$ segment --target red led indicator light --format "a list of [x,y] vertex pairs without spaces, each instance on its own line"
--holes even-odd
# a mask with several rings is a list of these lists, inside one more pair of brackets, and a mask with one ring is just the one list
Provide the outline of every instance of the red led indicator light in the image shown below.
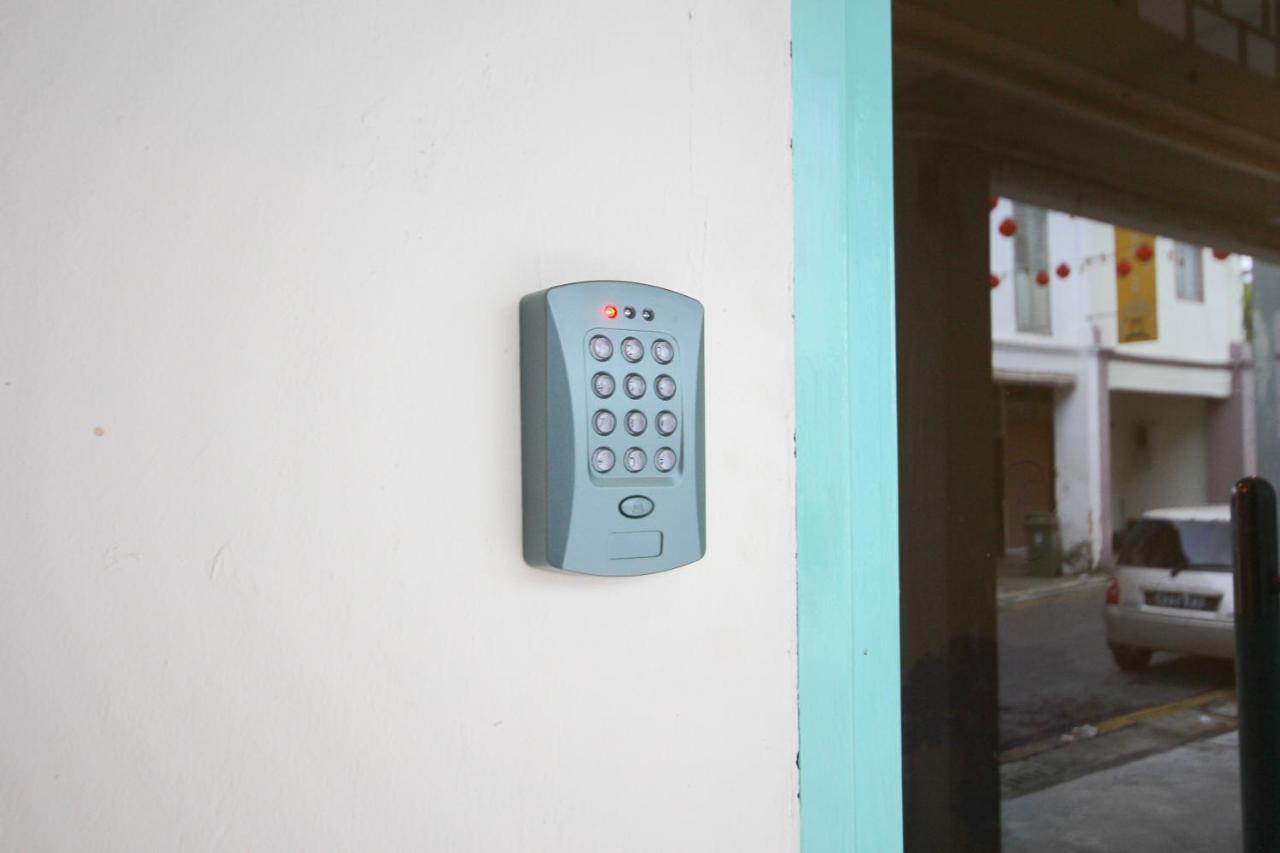
[[618,314],[618,308],[614,305],[606,305],[602,311],[606,319],[615,319]]

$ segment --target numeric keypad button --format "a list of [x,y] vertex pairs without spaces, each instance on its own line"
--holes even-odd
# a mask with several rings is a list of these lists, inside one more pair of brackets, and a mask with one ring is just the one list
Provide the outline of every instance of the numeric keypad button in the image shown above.
[[606,361],[612,357],[614,349],[612,343],[608,337],[601,335],[594,335],[589,342],[589,349],[593,358],[599,361]]
[[664,374],[657,377],[654,384],[656,394],[663,400],[670,400],[675,394],[677,389],[675,381],[672,377]]
[[621,343],[621,351],[624,358],[629,362],[633,363],[638,362],[643,358],[644,352],[644,346],[641,341],[633,337],[626,337]]
[[603,372],[599,372],[594,375],[592,379],[592,387],[595,394],[601,398],[608,398],[614,393],[616,385],[614,379],[610,374]]
[[643,449],[632,447],[625,452],[623,461],[625,469],[632,473],[637,473],[643,470],[647,463],[647,457]]
[[678,425],[677,417],[670,411],[662,411],[656,416],[655,423],[656,428],[659,433],[664,436],[673,435]]
[[655,455],[654,463],[657,470],[663,473],[667,473],[674,469],[677,459],[675,452],[670,448],[663,447],[659,449]]
[[597,411],[593,417],[593,427],[597,434],[604,436],[610,435],[614,430],[616,426],[616,417],[611,411],[603,409]]
[[592,466],[598,473],[608,473],[614,466],[616,461],[614,452],[610,448],[602,447],[594,451],[591,458]]
[[640,435],[647,429],[647,417],[643,412],[636,410],[632,410],[625,415],[624,422],[625,427],[628,433],[634,436]]
[[633,399],[637,399],[643,396],[647,388],[647,384],[642,376],[633,373],[627,375],[624,381],[624,389],[627,396]]
[[661,364],[667,364],[671,362],[674,356],[674,349],[671,343],[664,339],[658,339],[653,342],[651,350],[654,359]]

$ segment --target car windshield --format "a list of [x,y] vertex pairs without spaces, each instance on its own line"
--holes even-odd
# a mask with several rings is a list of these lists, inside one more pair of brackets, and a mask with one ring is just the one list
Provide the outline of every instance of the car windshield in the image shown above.
[[1177,521],[1142,519],[1125,536],[1117,561],[1123,565],[1183,570],[1192,569],[1230,571],[1232,564],[1232,545],[1230,524],[1225,521]]

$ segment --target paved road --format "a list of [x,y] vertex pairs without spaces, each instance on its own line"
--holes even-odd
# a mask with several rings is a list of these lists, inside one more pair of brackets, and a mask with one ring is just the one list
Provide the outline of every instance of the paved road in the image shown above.
[[1146,673],[1127,674],[1115,667],[1105,643],[1101,616],[1105,590],[1093,589],[1025,603],[999,613],[1000,744],[1002,750],[1046,737],[1055,737],[1078,725],[1097,722],[1121,714],[1233,685],[1233,669],[1230,662],[1157,654]]
[[1180,851],[1241,851],[1242,843],[1237,733],[1233,732],[1203,740],[1002,803],[1003,853],[1040,853],[1044,851],[1154,853]]

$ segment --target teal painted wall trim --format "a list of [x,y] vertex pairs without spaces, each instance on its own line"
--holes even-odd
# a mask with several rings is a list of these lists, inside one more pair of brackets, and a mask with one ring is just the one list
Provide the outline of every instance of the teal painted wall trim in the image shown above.
[[892,98],[890,0],[793,0],[796,406],[801,850],[805,853],[889,853],[902,848],[902,780],[900,698],[896,364],[893,238]]

